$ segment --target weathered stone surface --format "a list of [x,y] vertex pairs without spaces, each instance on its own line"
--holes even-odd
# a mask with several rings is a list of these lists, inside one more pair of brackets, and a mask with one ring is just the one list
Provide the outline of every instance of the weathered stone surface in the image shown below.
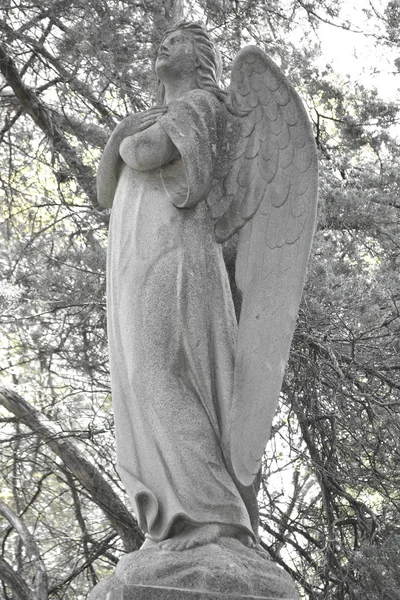
[[106,600],[229,600],[280,600],[276,597],[262,598],[258,596],[247,596],[231,594],[215,594],[207,592],[192,591],[186,590],[181,590],[174,588],[166,588],[146,586],[133,586],[118,589],[110,593]]
[[[241,51],[233,64],[230,96],[218,88],[219,54],[200,25],[183,21],[164,35],[155,63],[161,105],[126,118],[113,132],[102,156],[98,174],[99,203],[113,208],[109,231],[107,308],[112,391],[117,442],[118,470],[146,538],[143,550],[122,558],[114,576],[95,588],[90,600],[128,600],[135,598],[231,597],[297,598],[290,578],[264,555],[240,543],[256,539],[258,527],[257,491],[253,483],[259,468],[280,391],[302,291],[315,221],[317,169],[316,148],[308,118],[297,94],[277,67],[262,51],[251,46]],[[238,240],[235,278],[244,299],[238,328],[220,243],[237,232]]]
[[[223,534],[257,536],[258,521],[256,495],[252,484],[258,472],[279,395],[302,291],[315,221],[317,167],[315,142],[302,102],[277,66],[261,50],[250,46],[239,53],[232,68],[231,100],[218,88],[219,54],[200,24],[182,22],[164,35],[155,63],[162,105],[128,117],[113,131],[98,168],[99,202],[113,208],[109,231],[107,308],[112,392],[117,442],[117,467],[143,532],[154,542],[169,540],[178,549],[187,544],[214,542]],[[238,328],[220,242],[237,232],[239,237],[235,276],[244,299]],[[234,115],[233,96],[243,116]],[[221,526],[211,532],[209,524]]]
[[124,584],[118,580],[115,576],[109,576],[98,583],[92,590],[89,596],[88,600],[122,600],[124,591]]
[[258,598],[280,600],[297,600],[298,596],[294,585],[289,576],[269,558],[266,553],[245,547],[238,541],[231,538],[221,538],[218,543],[201,546],[178,552],[161,550],[156,547],[126,555],[120,561],[113,577],[107,579],[94,589],[88,600],[132,600],[136,598],[158,600],[158,598],[175,600],[186,598],[190,600],[226,597],[233,598]]

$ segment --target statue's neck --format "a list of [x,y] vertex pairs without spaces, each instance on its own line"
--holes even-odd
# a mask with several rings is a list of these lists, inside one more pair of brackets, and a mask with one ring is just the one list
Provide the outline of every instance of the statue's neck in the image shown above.
[[165,88],[165,103],[168,104],[172,101],[179,98],[183,96],[191,90],[198,88],[197,79],[195,77],[188,79],[187,77],[184,79],[175,79],[164,82]]

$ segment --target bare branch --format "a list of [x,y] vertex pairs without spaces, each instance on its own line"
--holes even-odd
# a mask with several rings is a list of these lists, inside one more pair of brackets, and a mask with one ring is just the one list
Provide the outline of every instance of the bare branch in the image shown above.
[[81,454],[71,442],[64,439],[60,440],[58,435],[42,422],[37,411],[33,408],[20,396],[15,392],[0,385],[0,404],[20,419],[22,423],[28,427],[38,435],[64,463],[67,468],[88,492],[93,502],[102,509],[113,527],[119,533],[127,551],[131,551],[139,548],[144,538],[135,520],[107,482],[95,467],[87,460]]
[[0,557],[0,579],[4,581],[8,585],[9,585],[15,594],[18,600],[34,600],[33,596],[30,589],[22,578],[18,575],[7,561]]
[[35,540],[22,520],[7,505],[0,501],[0,512],[10,523],[19,535],[26,549],[28,556],[32,563],[35,573],[32,588],[33,586],[33,591],[32,598],[35,600],[47,600],[48,596],[48,585],[46,569],[40,556],[40,552]]
[[50,111],[43,105],[37,95],[30,89],[23,82],[13,60],[6,51],[4,46],[0,45],[0,70],[9,85],[13,90],[21,105],[27,114],[29,114],[35,123],[46,135],[52,143],[55,150],[60,153],[76,177],[79,184],[87,195],[94,207],[99,208],[95,191],[94,183],[95,177],[91,167],[84,164],[78,156],[75,150],[64,137],[64,133],[60,128]]
[[[73,135],[82,141],[91,145],[102,149],[105,145],[107,141],[109,133],[105,128],[99,127],[93,123],[87,123],[65,112],[63,113],[58,112],[52,107],[41,101],[42,107],[51,115],[54,121],[63,132]],[[0,106],[5,106],[17,113],[11,120],[6,118],[6,123],[4,127],[0,132],[0,143],[4,135],[14,124],[22,113],[26,112],[18,99],[14,94],[3,91],[0,94]],[[31,91],[37,95],[55,83],[58,79]]]

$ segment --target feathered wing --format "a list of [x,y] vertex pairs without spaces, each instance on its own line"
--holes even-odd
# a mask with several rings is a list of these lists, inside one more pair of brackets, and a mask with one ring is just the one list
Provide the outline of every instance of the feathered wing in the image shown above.
[[220,193],[221,201],[211,206],[217,240],[223,241],[239,230],[236,266],[236,282],[243,296],[236,350],[234,389],[231,406],[222,416],[223,442],[237,477],[242,484],[250,485],[258,471],[279,397],[302,293],[315,224],[318,173],[316,148],[308,116],[298,95],[281,71],[266,54],[256,47],[249,46],[239,53],[233,64],[230,92],[237,109],[247,114],[243,117],[231,117],[228,153],[228,172],[216,188],[216,198]]

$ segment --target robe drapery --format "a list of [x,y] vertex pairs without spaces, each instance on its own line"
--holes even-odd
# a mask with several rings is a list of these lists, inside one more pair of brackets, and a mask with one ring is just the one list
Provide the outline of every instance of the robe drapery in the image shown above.
[[218,158],[223,134],[225,108],[213,94],[203,90],[193,90],[180,99],[173,101],[158,122],[177,148],[181,158],[152,171],[136,171],[124,164],[119,177],[111,216],[108,251],[108,329],[112,390],[117,442],[117,468],[136,512],[140,527],[155,540],[166,539],[178,518],[197,524],[212,523],[242,526],[252,535],[248,511],[227,467],[221,448],[221,424],[230,407],[233,379],[236,322],[231,294],[221,249],[215,240],[213,226],[206,204]]

